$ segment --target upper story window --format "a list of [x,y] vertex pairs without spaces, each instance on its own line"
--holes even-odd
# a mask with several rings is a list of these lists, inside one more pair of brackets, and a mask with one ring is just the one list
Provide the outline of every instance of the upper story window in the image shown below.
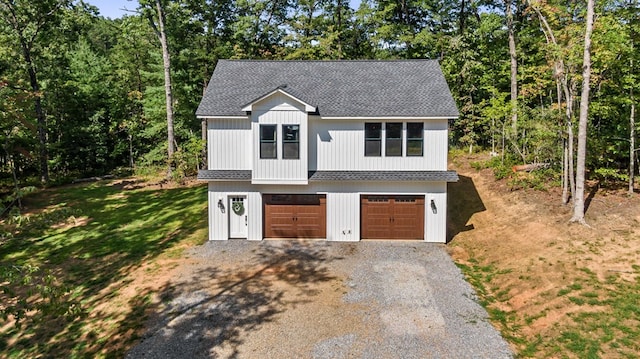
[[402,142],[403,137],[402,135],[403,123],[385,123],[385,156],[402,156]]
[[381,156],[382,142],[382,123],[365,123],[365,156]]
[[277,159],[277,125],[260,125],[260,159]]
[[[381,157],[383,150],[386,157],[419,156],[423,156],[424,126],[424,122],[409,122],[405,124],[401,122],[388,122],[386,123],[365,123],[365,156],[372,157]],[[384,144],[382,139],[384,133]]]
[[299,133],[300,125],[283,125],[282,128],[283,155],[283,159],[299,159],[300,154],[299,147],[300,142],[299,137]]
[[407,139],[406,152],[407,156],[423,156],[423,149],[424,123],[420,122],[416,123],[407,123]]

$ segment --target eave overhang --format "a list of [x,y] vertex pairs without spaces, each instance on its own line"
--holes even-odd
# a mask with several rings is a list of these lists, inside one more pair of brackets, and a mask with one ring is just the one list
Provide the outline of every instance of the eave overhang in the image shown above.
[[[459,179],[457,172],[453,171],[308,171],[308,182],[335,182],[344,181],[385,182],[457,182]],[[213,181],[252,181],[252,172],[249,170],[200,170],[197,175],[198,180]],[[298,181],[301,185],[303,181]]]

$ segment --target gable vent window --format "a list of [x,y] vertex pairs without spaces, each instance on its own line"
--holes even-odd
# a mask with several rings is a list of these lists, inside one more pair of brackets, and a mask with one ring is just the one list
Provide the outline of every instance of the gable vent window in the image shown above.
[[385,156],[402,156],[402,131],[403,123],[386,123],[385,128]]
[[260,125],[260,159],[277,159],[277,145],[276,141],[277,125]]
[[421,123],[407,123],[407,147],[406,152],[407,156],[423,156],[423,145],[424,123],[420,122]]
[[299,159],[299,125],[282,125],[283,149],[283,159]]
[[381,136],[382,134],[382,123],[365,123],[365,156],[381,156],[382,140]]

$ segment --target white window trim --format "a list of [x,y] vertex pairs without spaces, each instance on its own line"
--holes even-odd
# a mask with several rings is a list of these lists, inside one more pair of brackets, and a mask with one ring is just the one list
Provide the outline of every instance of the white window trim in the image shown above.
[[[365,121],[363,124],[363,152],[365,158],[420,158],[425,156],[425,126],[424,121],[416,120],[409,120],[401,122],[387,118],[390,121],[375,121],[377,120]],[[386,133],[387,127],[387,123],[402,123],[402,149],[401,147],[402,155],[400,156],[388,156],[386,153],[386,144],[387,138]],[[380,156],[367,156],[366,153],[366,131],[366,123],[381,123],[381,152]],[[422,123],[422,154],[409,156],[408,153],[408,123]]]

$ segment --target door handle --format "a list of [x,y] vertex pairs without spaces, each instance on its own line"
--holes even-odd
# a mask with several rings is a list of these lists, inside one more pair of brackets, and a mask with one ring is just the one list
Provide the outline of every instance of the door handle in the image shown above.
[[245,214],[245,226],[249,225],[248,224],[247,214],[246,216]]

